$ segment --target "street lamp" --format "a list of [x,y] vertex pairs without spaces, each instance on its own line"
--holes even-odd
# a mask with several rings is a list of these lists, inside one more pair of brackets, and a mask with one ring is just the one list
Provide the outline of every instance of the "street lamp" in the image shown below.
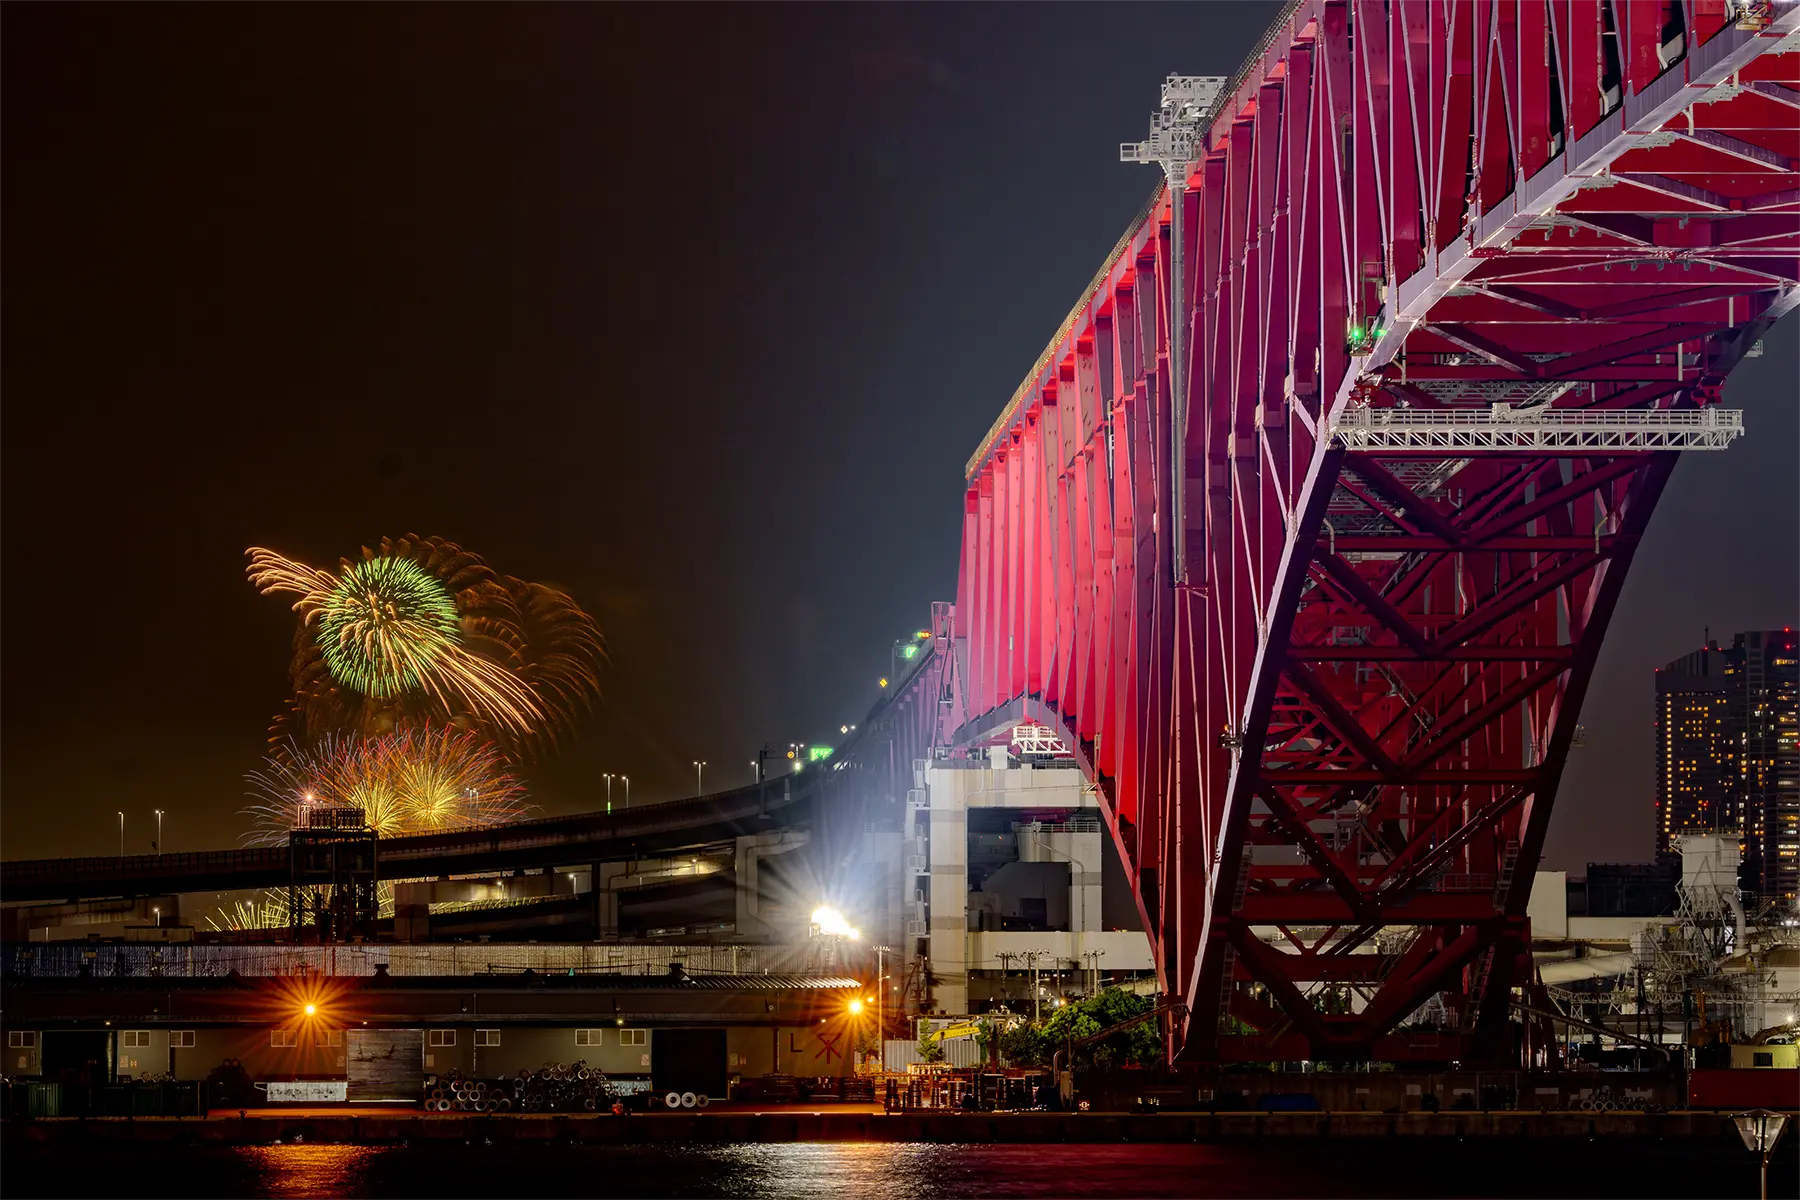
[[157,825],[157,836],[155,845],[158,857],[162,855],[162,829],[164,810],[154,809]]
[[120,847],[119,854],[122,859],[125,854],[125,815],[122,811],[118,811],[119,823],[119,843]]
[[1787,1115],[1763,1110],[1757,1110],[1752,1112],[1736,1114],[1732,1118],[1746,1148],[1759,1156],[1761,1175],[1761,1200],[1768,1199],[1767,1178],[1767,1166],[1771,1152],[1779,1141],[1787,1121]]
[[605,781],[606,785],[606,811],[609,815],[612,811],[611,792],[611,786],[614,775],[609,773],[603,773],[602,777]]
[[707,763],[702,760],[695,760],[693,764],[696,770],[696,795],[700,796],[704,795],[703,782],[703,770]]
[[877,1042],[880,1055],[882,1071],[886,1073],[887,1067],[885,1045],[885,1012],[886,976],[883,970],[884,958],[885,953],[893,952],[892,948],[881,944],[873,948],[877,954],[876,991],[877,1019]]
[[621,774],[619,777],[624,787],[624,808],[629,811],[629,777]]

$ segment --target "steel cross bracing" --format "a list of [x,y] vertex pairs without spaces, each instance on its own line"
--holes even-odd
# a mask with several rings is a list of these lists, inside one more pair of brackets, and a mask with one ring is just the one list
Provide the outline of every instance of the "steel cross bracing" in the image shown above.
[[[1055,726],[1095,779],[1155,948],[1162,985],[1187,1003],[1173,1046],[1184,1059],[1460,1058],[1506,1054],[1508,996],[1529,970],[1526,902],[1580,704],[1626,571],[1679,448],[1728,441],[1737,418],[1715,411],[1724,376],[1772,322],[1800,302],[1800,13],[1791,2],[1733,10],[1709,0],[1307,0],[1290,6],[1216,105],[1175,212],[1164,188],[1108,261],[970,463],[955,628],[954,743],[971,744],[1027,719]],[[1170,371],[1170,311],[1189,312],[1186,372]],[[1174,224],[1184,232],[1183,306],[1169,303]],[[1170,377],[1192,380],[1177,405]]]

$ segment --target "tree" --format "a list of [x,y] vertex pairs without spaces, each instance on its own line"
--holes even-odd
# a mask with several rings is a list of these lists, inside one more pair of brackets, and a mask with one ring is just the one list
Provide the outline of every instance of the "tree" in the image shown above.
[[[1009,1063],[1016,1066],[1048,1065],[1058,1049],[1143,1013],[1153,1006],[1153,999],[1111,987],[1080,1002],[1059,1007],[1040,1026],[1023,1022],[1000,1035],[1000,1048]],[[1161,1028],[1156,1021],[1145,1021],[1074,1052],[1074,1066],[1097,1067],[1128,1065],[1148,1067],[1160,1064],[1163,1057]]]
[[921,1061],[928,1064],[940,1062],[946,1057],[938,1033],[928,1027],[922,1031],[917,1044],[917,1051]]
[[1020,1021],[1000,1034],[999,1047],[1008,1064],[1015,1066],[1029,1066],[1042,1065],[1047,1058],[1042,1031],[1028,1021]]

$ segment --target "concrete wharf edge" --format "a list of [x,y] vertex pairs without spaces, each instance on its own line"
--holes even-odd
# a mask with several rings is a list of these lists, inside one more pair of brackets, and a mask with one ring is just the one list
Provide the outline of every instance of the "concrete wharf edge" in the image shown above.
[[600,1144],[706,1144],[834,1142],[1013,1143],[1175,1143],[1334,1138],[1537,1139],[1735,1139],[1729,1115],[1713,1112],[1636,1113],[1632,1112],[1246,1113],[1075,1114],[1063,1113],[814,1113],[809,1111],[615,1116],[580,1114],[416,1114],[320,1116],[254,1109],[248,1117],[58,1118],[3,1122],[4,1142],[10,1148],[51,1148],[103,1142],[252,1145],[282,1142],[373,1144],[445,1141],[510,1141]]

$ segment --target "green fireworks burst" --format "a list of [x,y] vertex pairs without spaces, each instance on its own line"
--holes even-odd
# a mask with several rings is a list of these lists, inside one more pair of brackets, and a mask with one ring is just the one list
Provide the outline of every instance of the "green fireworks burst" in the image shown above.
[[348,566],[336,587],[325,596],[318,615],[317,641],[331,675],[344,685],[371,697],[385,698],[416,690],[433,662],[460,642],[460,626],[455,601],[443,585],[411,559],[379,556]]

